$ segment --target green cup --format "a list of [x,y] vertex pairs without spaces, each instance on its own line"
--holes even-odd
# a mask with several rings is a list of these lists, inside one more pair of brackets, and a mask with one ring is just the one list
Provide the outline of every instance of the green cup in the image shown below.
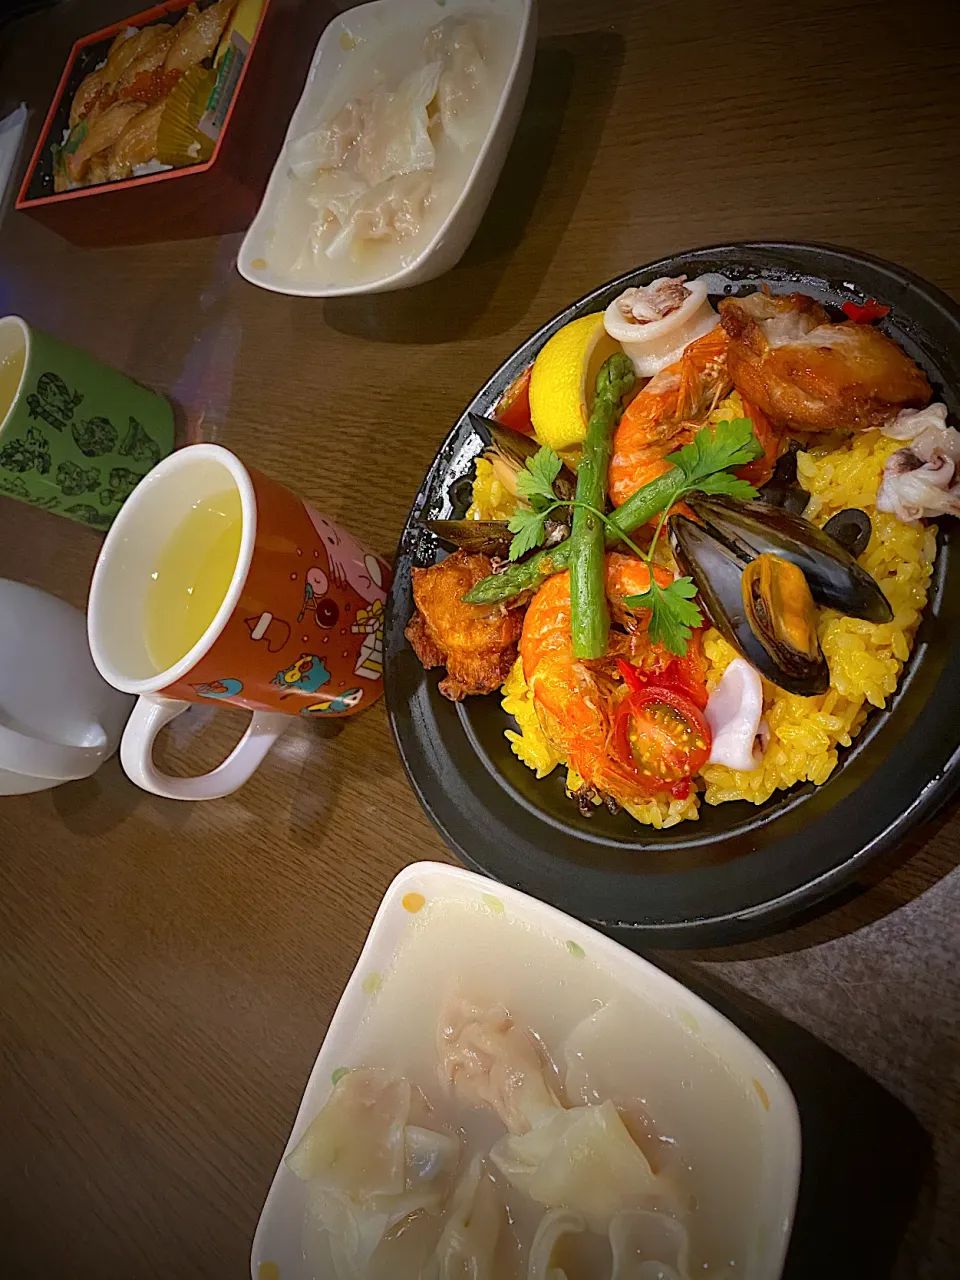
[[0,317],[0,492],[102,530],[108,528],[137,483],[159,461],[174,450],[174,416],[169,401],[94,358],[30,326],[18,316]]

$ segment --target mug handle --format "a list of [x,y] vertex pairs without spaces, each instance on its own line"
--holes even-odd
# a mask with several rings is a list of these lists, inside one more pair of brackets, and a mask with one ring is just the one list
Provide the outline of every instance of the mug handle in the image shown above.
[[160,772],[153,764],[153,747],[159,731],[195,703],[153,695],[140,696],[124,730],[120,748],[121,765],[130,780],[143,789],[163,797],[180,800],[203,800],[223,797],[235,791],[246,782],[260,765],[271,748],[291,723],[291,717],[278,712],[254,711],[245,735],[227,758],[211,772],[194,778],[171,777]]

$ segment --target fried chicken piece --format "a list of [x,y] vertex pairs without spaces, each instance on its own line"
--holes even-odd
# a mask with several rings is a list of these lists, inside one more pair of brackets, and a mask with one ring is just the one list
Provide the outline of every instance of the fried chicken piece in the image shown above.
[[193,5],[175,29],[173,43],[166,56],[163,68],[167,71],[185,71],[211,55],[216,48],[225,27],[238,0],[220,0],[200,13]]
[[891,340],[870,325],[850,322],[832,323],[822,305],[800,292],[777,298],[759,292],[742,299],[725,299],[718,304],[723,327],[729,336],[728,370],[739,393],[763,410],[777,427],[816,432],[844,429],[863,431],[880,427],[904,407],[924,407],[932,396],[931,388],[921,369]]
[[522,622],[522,611],[501,606],[481,606],[466,604],[461,599],[475,584],[492,572],[493,564],[488,556],[459,550],[440,563],[427,568],[412,570],[413,593],[416,610],[404,633],[425,668],[446,665],[448,675],[439,685],[440,693],[455,702],[467,696],[486,694],[500,687],[516,661]]
[[134,166],[146,163],[157,155],[159,125],[166,103],[164,99],[138,113],[127,125],[109,153],[107,171],[109,181],[128,179]]
[[72,155],[67,155],[65,162],[69,177],[75,183],[84,183],[87,168],[93,157],[113,146],[133,118],[145,110],[145,105],[138,102],[115,103],[107,109],[90,125],[85,137]]

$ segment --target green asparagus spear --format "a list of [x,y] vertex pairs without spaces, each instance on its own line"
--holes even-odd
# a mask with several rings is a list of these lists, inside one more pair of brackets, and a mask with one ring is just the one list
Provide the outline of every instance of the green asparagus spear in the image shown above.
[[617,352],[604,363],[597,377],[596,394],[582,449],[577,475],[576,501],[587,505],[574,508],[570,542],[571,629],[574,654],[579,658],[598,658],[606,652],[610,621],[605,592],[605,541],[603,524],[595,509],[603,510],[605,505],[607,476],[612,451],[613,432],[636,380],[632,362],[623,352]]
[[[535,592],[550,576],[569,568],[571,545],[568,539],[555,546],[537,552],[522,562],[511,564],[503,571],[483,579],[463,597],[470,604],[496,604],[505,602],[527,592]],[[673,501],[681,475],[677,468],[673,467],[640,489],[608,518],[620,532],[629,533],[645,524]],[[605,542],[608,548],[615,545],[619,539],[608,531]]]

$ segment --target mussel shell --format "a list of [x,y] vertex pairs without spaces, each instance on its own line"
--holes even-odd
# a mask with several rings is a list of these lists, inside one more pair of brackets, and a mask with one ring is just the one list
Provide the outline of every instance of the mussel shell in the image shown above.
[[[524,467],[528,458],[535,456],[541,447],[535,439],[476,413],[468,412],[467,417],[472,428],[488,446],[495,447],[519,468]],[[576,496],[576,475],[564,464],[553,485],[559,498],[570,500]]]
[[837,541],[808,521],[789,512],[757,501],[745,502],[727,497],[693,494],[685,499],[692,510],[716,536],[742,556],[744,549],[752,554],[772,553],[797,565],[803,572],[816,602],[843,614],[876,623],[892,621],[892,609],[876,582]]
[[778,457],[771,478],[759,488],[760,500],[769,505],[786,510],[796,515],[802,515],[809,502],[810,495],[798,482],[797,455],[801,448],[799,442],[790,440],[787,452]]
[[501,557],[506,556],[513,537],[506,522],[472,520],[432,519],[425,522],[428,528],[442,539],[469,552]]
[[867,547],[872,533],[872,523],[868,514],[859,508],[849,508],[836,513],[823,527],[823,531],[836,541],[854,558],[859,557]]
[[709,621],[731,645],[767,679],[790,693],[807,696],[825,692],[829,687],[829,669],[822,653],[808,664],[794,663],[794,671],[785,671],[754,632],[747,617],[742,590],[743,563],[734,552],[697,523],[681,515],[672,515],[668,522],[669,538],[674,555],[682,571],[693,579]]

